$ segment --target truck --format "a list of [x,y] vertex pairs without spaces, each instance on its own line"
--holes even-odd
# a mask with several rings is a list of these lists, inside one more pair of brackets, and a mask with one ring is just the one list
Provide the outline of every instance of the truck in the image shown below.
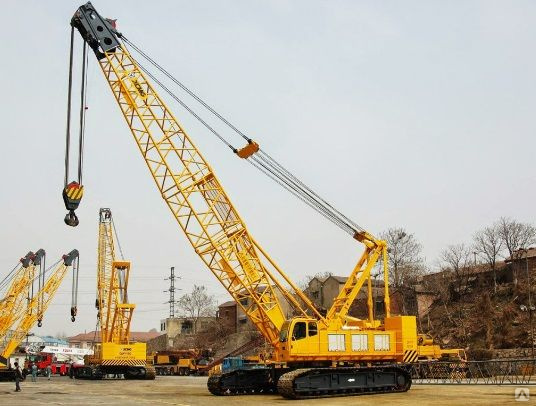
[[47,376],[47,367],[50,366],[51,368],[51,374],[56,375],[64,376],[68,375],[70,366],[70,362],[66,361],[58,361],[56,356],[52,354],[48,353],[42,353],[36,354],[28,355],[27,360],[25,364],[25,368],[29,370],[31,363],[36,363],[38,370],[38,375]]
[[207,371],[206,365],[208,365],[208,357],[209,351],[187,350],[174,350],[172,351],[162,351],[152,354],[153,364],[157,375],[176,375],[180,376],[197,375],[205,375]]

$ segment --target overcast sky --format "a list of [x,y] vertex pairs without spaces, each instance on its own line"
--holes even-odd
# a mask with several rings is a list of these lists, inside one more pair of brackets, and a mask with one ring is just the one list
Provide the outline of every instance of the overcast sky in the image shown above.
[[[505,215],[533,223],[536,197],[534,162],[536,93],[534,43],[536,36],[536,3],[527,1],[134,1],[94,1],[101,15],[118,19],[118,29],[258,142],[267,151],[363,227],[375,234],[392,226],[404,227],[422,243],[427,262],[433,267],[440,251],[450,243],[470,242],[473,232]],[[0,236],[0,272],[5,275],[28,250],[46,249],[50,263],[75,247],[81,252],[79,315],[76,324],[69,321],[70,281],[65,281],[37,333],[75,333],[95,329],[96,249],[99,207],[112,207],[123,251],[132,264],[130,299],[137,304],[132,329],[144,331],[159,327],[159,320],[167,316],[166,280],[171,265],[181,277],[178,295],[190,291],[194,284],[205,285],[220,303],[231,298],[193,252],[156,189],[92,54],[90,58],[84,177],[85,195],[78,212],[81,223],[77,229],[65,227],[62,197],[70,17],[81,3],[70,1],[2,1],[5,15],[0,30],[3,39],[0,84],[4,97],[0,114],[2,142],[0,210],[3,218]],[[182,109],[170,102],[171,108],[211,164],[256,239],[296,282],[308,274],[326,271],[348,276],[363,247],[236,157]]]

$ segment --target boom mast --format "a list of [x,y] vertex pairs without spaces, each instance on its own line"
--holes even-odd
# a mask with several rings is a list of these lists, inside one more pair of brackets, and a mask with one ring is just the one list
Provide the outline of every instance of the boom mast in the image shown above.
[[112,213],[110,209],[102,208],[99,212],[98,266],[97,273],[97,288],[98,296],[97,301],[98,317],[100,321],[101,337],[102,343],[112,342],[118,344],[127,344],[129,340],[130,325],[135,305],[128,303],[128,284],[130,273],[130,261],[116,261]]
[[[306,316],[308,311],[320,319],[325,320],[302,292],[297,292],[305,306],[301,305],[274,276],[272,272],[262,262],[255,244],[243,222],[210,166],[146,78],[136,62],[117,38],[117,33],[110,23],[100,17],[91,4],[87,3],[78,9],[71,23],[94,50],[99,60],[99,64],[112,91],[142,155],[162,196],[197,254],[223,285],[266,339],[273,344],[277,343],[280,329],[287,318],[276,294],[276,288],[299,314]],[[276,272],[284,275],[280,269],[274,268]]]
[[[20,262],[20,266],[13,275],[11,283],[8,288],[4,297],[0,301],[0,341],[4,338],[10,328],[22,314],[31,294],[31,287],[35,277],[36,269],[36,265],[34,261],[37,255],[30,251],[25,257],[21,258]],[[41,252],[42,250],[37,251]]]
[[38,292],[33,296],[29,302],[24,315],[15,328],[10,337],[5,340],[0,349],[0,363],[6,364],[8,358],[36,323],[41,322],[43,316],[55,295],[65,276],[69,268],[73,268],[73,301],[71,307],[71,319],[73,322],[77,312],[76,303],[78,272],[78,250],[73,250],[68,254],[63,256],[63,261],[57,266]]

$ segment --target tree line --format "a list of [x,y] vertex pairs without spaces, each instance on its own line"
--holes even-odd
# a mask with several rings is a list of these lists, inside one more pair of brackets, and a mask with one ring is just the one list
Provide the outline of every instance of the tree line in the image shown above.
[[[470,243],[459,243],[451,244],[441,251],[437,263],[440,271],[450,271],[454,279],[461,289],[469,270],[482,263],[489,268],[493,275],[494,290],[497,290],[497,266],[500,260],[508,258],[514,260],[522,258],[525,252],[532,244],[536,244],[536,227],[528,223],[524,223],[508,217],[502,217],[494,223],[475,232]],[[422,245],[413,234],[409,233],[403,228],[390,228],[379,235],[388,242],[389,274],[391,284],[395,287],[407,286],[415,283],[418,277],[432,271],[425,262],[422,255]],[[517,283],[517,269],[514,269],[514,283]]]

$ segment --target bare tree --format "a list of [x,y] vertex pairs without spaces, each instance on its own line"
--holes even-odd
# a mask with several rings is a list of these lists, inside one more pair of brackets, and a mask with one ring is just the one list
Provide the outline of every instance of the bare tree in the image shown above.
[[407,284],[423,273],[424,269],[423,260],[421,256],[422,246],[415,238],[413,234],[408,234],[404,228],[390,228],[379,235],[382,239],[386,240],[388,249],[389,269],[389,276],[391,284],[396,288]]
[[485,228],[474,235],[474,245],[476,252],[480,254],[485,260],[487,264],[490,268],[493,274],[494,291],[496,292],[497,288],[496,262],[503,248],[503,241],[500,234],[498,224]]
[[319,272],[313,275],[307,275],[300,281],[297,283],[298,288],[304,292],[309,293],[308,290],[309,285],[311,281],[315,278],[316,278],[323,281],[324,280],[333,275],[333,273],[328,271],[324,272]]
[[216,309],[214,296],[208,294],[206,287],[202,286],[194,285],[191,293],[182,295],[177,302],[179,308],[185,312],[187,317],[193,319],[194,327],[195,331],[198,327],[198,321],[200,317],[209,316],[214,316]]
[[498,228],[500,237],[509,254],[513,264],[513,270],[514,284],[517,285],[517,271],[516,260],[520,259],[523,254],[522,249],[527,249],[532,244],[536,242],[536,228],[530,224],[519,222],[510,218],[501,217],[498,222]]
[[462,243],[462,244],[451,245],[442,251],[440,258],[440,264],[443,272],[451,272],[455,286],[455,290],[460,297],[468,290],[468,280],[472,266],[471,259],[471,251],[469,247]]
[[[472,269],[471,254],[471,249],[462,243],[462,244],[451,245],[442,251],[440,258],[441,267],[444,272],[450,272],[453,280],[454,286],[455,299],[459,298],[468,292],[469,284],[469,277]],[[467,307],[463,301],[459,301],[457,305],[453,307],[453,311],[449,317],[456,317],[456,325],[460,328],[461,338],[461,342],[466,346],[469,336],[469,332],[467,324]]]

